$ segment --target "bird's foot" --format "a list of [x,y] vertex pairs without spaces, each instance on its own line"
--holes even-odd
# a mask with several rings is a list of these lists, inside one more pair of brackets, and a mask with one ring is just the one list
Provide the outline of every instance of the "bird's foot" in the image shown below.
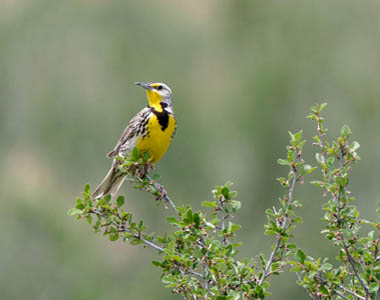
[[156,198],[156,200],[161,200],[165,199],[166,195],[167,197],[167,192],[166,190],[161,184],[155,183],[155,186],[158,192],[158,194]]

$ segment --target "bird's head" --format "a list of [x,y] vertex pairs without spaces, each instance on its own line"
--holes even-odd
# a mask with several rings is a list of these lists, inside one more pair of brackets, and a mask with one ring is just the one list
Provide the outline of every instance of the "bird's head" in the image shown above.
[[146,92],[149,103],[149,106],[154,108],[155,110],[160,111],[163,109],[161,103],[167,104],[166,105],[166,109],[172,112],[173,111],[172,98],[172,92],[171,90],[166,84],[162,83],[146,83],[136,82],[136,86],[137,85],[146,89]]

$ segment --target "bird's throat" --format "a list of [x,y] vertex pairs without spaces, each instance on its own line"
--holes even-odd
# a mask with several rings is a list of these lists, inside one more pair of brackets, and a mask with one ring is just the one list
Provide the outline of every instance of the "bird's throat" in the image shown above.
[[148,90],[146,91],[149,104],[149,106],[153,108],[158,112],[162,112],[163,110],[162,105],[161,107],[162,96],[156,92],[151,90]]

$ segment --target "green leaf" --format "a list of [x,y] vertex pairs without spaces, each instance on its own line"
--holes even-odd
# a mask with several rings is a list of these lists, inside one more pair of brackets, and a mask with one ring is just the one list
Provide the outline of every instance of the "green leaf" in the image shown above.
[[336,176],[336,181],[339,185],[343,187],[347,185],[348,183],[348,178],[346,177]]
[[163,279],[161,279],[163,283],[168,284],[176,284],[176,281],[174,277],[172,276],[174,275],[167,275],[163,277],[161,278]]
[[82,213],[82,210],[76,208],[72,208],[68,210],[67,213],[69,215],[74,215]]
[[[75,208],[82,210],[83,209],[86,207],[85,202],[85,201],[80,198],[77,198]],[[92,201],[89,201],[89,205],[90,207],[92,203],[90,202]]]
[[108,203],[111,201],[111,195],[109,194],[105,196],[104,199],[105,202]]
[[225,184],[225,187],[230,188],[233,184],[231,181],[227,181]]
[[152,263],[153,265],[158,267],[162,267],[162,263],[157,261],[152,261]]
[[167,219],[168,223],[173,225],[180,226],[180,222],[174,217],[170,217],[168,218]]
[[232,233],[237,230],[241,228],[241,225],[235,224],[234,224],[231,222],[228,223],[227,232]]
[[139,156],[139,152],[137,148],[138,147],[134,147],[131,153],[130,158],[133,162],[134,161],[138,160]]
[[369,286],[369,291],[372,293],[376,292],[379,288],[379,287],[378,283],[371,283]]
[[311,106],[310,109],[313,113],[318,113],[318,111],[317,106]]
[[222,195],[226,198],[224,199],[229,199],[229,188],[227,187],[223,187],[222,192],[221,190]]
[[154,173],[152,176],[152,180],[156,180],[155,181],[159,179],[160,179],[160,175],[158,173]]
[[241,203],[240,201],[232,200],[231,202],[231,206],[233,210],[233,212],[234,212],[240,209],[241,207]]
[[323,183],[320,181],[311,181],[310,183],[316,186],[321,187]]
[[313,136],[313,139],[318,145],[320,141],[320,137],[316,135],[317,136]]
[[302,130],[300,130],[300,131],[294,134],[294,141],[295,145],[298,145],[302,139]]
[[329,293],[325,286],[323,285],[324,284],[320,285],[319,289],[321,293],[325,295],[329,295]]
[[138,230],[141,231],[145,229],[145,225],[144,227],[143,222],[144,221],[140,220],[138,226]]
[[280,263],[278,262],[273,262],[271,266],[271,270],[272,272],[278,269],[280,265]]
[[124,196],[120,196],[122,195],[118,196],[117,200],[116,203],[117,201],[117,205],[119,208],[124,205],[125,200]]
[[230,243],[226,248],[225,254],[227,257],[231,256],[231,255],[233,251],[232,245]]
[[145,151],[143,151],[142,156],[145,161],[148,161],[149,159],[149,153]]
[[309,174],[315,170],[316,168],[317,167],[313,167],[310,165],[306,164],[303,166],[303,170],[302,174],[303,172],[302,176],[308,175]]
[[304,264],[306,257],[306,256],[302,249],[298,248],[300,249],[297,249],[296,258],[296,260],[302,264]]
[[329,263],[325,263],[321,265],[320,270],[326,270],[324,271],[330,270],[332,269],[332,265]]
[[289,270],[291,271],[289,272],[298,272],[302,271],[302,267],[300,266],[295,266]]
[[92,222],[92,218],[91,214],[88,214],[87,216],[87,220],[88,224],[90,224],[91,226]]
[[347,138],[352,134],[351,130],[348,125],[344,125],[341,130],[341,133],[342,137]]
[[360,146],[361,145],[357,142],[355,141],[351,144],[350,149],[350,151],[353,152],[357,150]]
[[320,105],[319,112],[321,112],[326,108],[327,104],[328,103],[323,103]]
[[117,241],[119,237],[119,233],[118,232],[114,232],[109,235],[109,240],[112,241]]
[[186,215],[188,222],[191,223],[193,222],[193,217],[192,210],[190,209],[188,209]]
[[89,194],[90,192],[90,185],[88,184],[86,184],[84,188],[85,193]]
[[282,159],[278,159],[277,162],[278,164],[283,165],[290,165],[290,162],[287,160]]
[[327,166],[331,168],[334,164],[335,160],[335,159],[334,157],[330,157],[326,159],[326,162]]
[[239,293],[235,293],[232,295],[227,296],[226,300],[237,300],[241,299],[240,296],[240,294]]
[[230,245],[234,248],[237,248],[242,246],[244,244],[241,242],[237,242],[239,243],[233,243]]
[[204,207],[210,207],[215,208],[217,206],[215,201],[203,201],[201,205]]
[[212,228],[215,228],[215,225],[209,222],[205,222],[206,225]]
[[302,223],[303,221],[302,217],[298,216],[293,219],[293,223]]
[[268,230],[270,229],[266,230],[265,230],[264,234],[268,236],[277,234],[277,232],[273,230]]
[[231,199],[235,199],[237,197],[238,193],[237,191],[233,191],[229,192],[228,198]]
[[194,213],[193,217],[193,221],[196,229],[197,228],[198,229],[200,225],[200,218],[199,213]]

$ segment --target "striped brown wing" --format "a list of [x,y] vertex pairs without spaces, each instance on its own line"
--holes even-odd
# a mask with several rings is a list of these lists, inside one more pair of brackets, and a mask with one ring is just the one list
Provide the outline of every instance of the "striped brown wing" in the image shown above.
[[108,153],[106,157],[114,157],[119,155],[120,151],[124,153],[132,150],[134,146],[136,137],[143,133],[144,130],[151,112],[150,108],[146,107],[140,111],[133,119],[131,119],[126,127],[113,150]]

